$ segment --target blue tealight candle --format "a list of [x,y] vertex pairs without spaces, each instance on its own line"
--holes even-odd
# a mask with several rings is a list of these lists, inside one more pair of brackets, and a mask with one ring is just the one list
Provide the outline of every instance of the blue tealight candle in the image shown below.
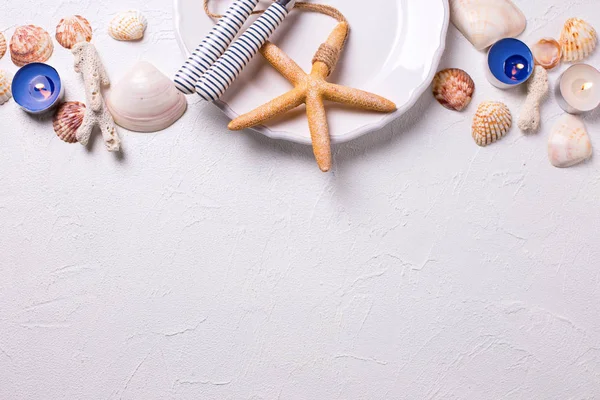
[[489,81],[495,86],[502,89],[510,88],[521,84],[528,80],[533,73],[534,63],[533,54],[527,45],[518,39],[510,38],[506,38],[495,43],[489,50],[487,60],[487,76]]
[[51,110],[60,103],[64,95],[64,89],[58,72],[52,67],[46,64],[40,63],[32,63],[26,65],[20,69],[15,75],[12,82],[12,91],[13,97],[18,104],[26,111],[33,114],[38,114],[45,113]]

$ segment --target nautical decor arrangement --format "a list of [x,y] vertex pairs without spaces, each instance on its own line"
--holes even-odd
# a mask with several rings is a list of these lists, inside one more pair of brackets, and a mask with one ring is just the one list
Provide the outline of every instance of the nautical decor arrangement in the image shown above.
[[[258,53],[293,86],[289,91],[232,120],[227,127],[231,130],[239,130],[260,125],[304,104],[316,162],[322,171],[330,171],[333,162],[326,102],[337,102],[353,108],[389,114],[397,109],[393,102],[381,96],[329,82],[350,34],[350,23],[340,11],[330,6],[293,0],[274,0],[265,10],[255,10],[260,0],[232,0],[223,16],[211,13],[209,0],[204,0],[204,12],[217,22],[170,80],[148,61],[139,61],[115,84],[105,102],[103,90],[111,84],[93,41],[94,31],[89,20],[79,14],[61,18],[56,27],[54,37],[58,44],[73,53],[75,71],[81,74],[85,90],[85,103],[74,100],[65,102],[64,82],[56,69],[47,63],[54,53],[53,37],[43,28],[35,25],[17,26],[9,41],[0,32],[0,60],[7,52],[18,69],[15,74],[0,69],[0,106],[12,99],[28,114],[51,115],[54,132],[63,142],[87,144],[94,128],[99,127],[108,151],[115,152],[122,148],[117,125],[130,131],[153,132],[165,129],[177,122],[187,109],[186,95],[196,94],[204,101],[217,102]],[[564,62],[575,63],[557,77],[554,92],[558,103],[565,112],[549,130],[548,155],[551,165],[560,168],[570,167],[591,158],[592,145],[584,122],[577,115],[600,108],[600,70],[582,62],[596,50],[598,35],[593,26],[581,18],[568,18],[557,38],[544,37],[529,45],[517,38],[527,27],[526,15],[510,0],[449,0],[451,21],[476,49],[483,52],[481,65],[490,84],[501,89],[513,89],[523,84],[526,92],[516,123],[522,133],[535,133],[544,128],[540,110],[550,91],[550,73]],[[313,56],[311,72],[306,72],[280,48],[269,40],[294,9],[324,14],[337,20],[336,26]],[[432,95],[445,108],[459,113],[468,110],[477,86],[468,72],[457,68],[444,68],[435,75],[432,85]],[[513,122],[512,112],[503,102],[490,100],[479,103],[473,117],[471,135],[478,146],[488,146],[510,133]],[[125,10],[115,14],[103,33],[118,41],[143,41],[149,22],[140,10]],[[260,15],[242,32],[243,28],[253,14]],[[372,33],[356,31],[357,36]]]

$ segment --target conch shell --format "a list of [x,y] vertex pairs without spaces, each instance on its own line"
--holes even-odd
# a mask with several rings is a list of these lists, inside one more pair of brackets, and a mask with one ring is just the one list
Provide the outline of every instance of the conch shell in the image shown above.
[[3,70],[0,69],[0,105],[1,105],[7,102],[12,97],[11,86],[11,80],[7,73]]
[[591,157],[592,153],[592,147],[585,125],[581,119],[573,115],[565,114],[556,123],[549,138],[548,145],[548,154],[550,162],[556,167],[561,168],[569,167],[577,164]]
[[77,43],[85,41],[90,42],[92,38],[92,28],[87,19],[79,15],[74,15],[61,19],[56,28],[56,34],[55,36],[58,43],[65,48],[70,49]]
[[78,129],[82,125],[86,110],[85,104],[78,102],[64,102],[59,108],[53,119],[53,127],[55,132],[60,139],[68,143],[76,143],[77,139],[76,134]]
[[571,62],[581,61],[590,55],[595,49],[597,41],[597,32],[590,24],[583,20],[578,18],[572,18],[567,20],[564,26],[560,37],[560,41],[562,48],[562,53],[564,61]]
[[11,39],[10,46],[11,57],[14,64],[20,67],[33,62],[45,62],[51,57],[54,48],[52,40],[49,34],[42,28],[32,25],[26,25],[17,28]]
[[4,35],[0,32],[0,59],[2,59],[5,54],[7,49],[7,45],[6,40]]
[[512,117],[510,111],[506,105],[500,102],[485,102],[480,104],[474,117],[472,128],[472,137],[479,146],[485,146],[495,142],[506,135],[512,126]]
[[142,39],[147,26],[147,19],[140,11],[134,10],[131,10],[119,13],[113,18],[109,24],[108,32],[110,36],[119,41],[132,41]]

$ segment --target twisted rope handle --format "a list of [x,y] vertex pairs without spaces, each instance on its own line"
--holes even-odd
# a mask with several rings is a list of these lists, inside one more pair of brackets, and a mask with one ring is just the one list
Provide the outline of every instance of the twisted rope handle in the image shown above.
[[[295,8],[302,10],[320,13],[331,17],[341,22],[347,22],[346,18],[339,10],[334,7],[326,5],[316,4],[304,2],[298,2],[295,4]],[[204,0],[204,10],[206,14],[210,17],[214,19],[218,19],[224,16],[222,15],[211,12],[209,6],[210,0]],[[257,10],[250,13],[253,15],[261,14],[266,10]]]

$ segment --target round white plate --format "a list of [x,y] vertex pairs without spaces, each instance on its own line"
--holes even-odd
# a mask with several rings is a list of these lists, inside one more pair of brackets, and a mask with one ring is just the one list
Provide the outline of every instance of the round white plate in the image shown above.
[[[332,103],[327,106],[331,137],[333,142],[344,142],[380,128],[405,113],[428,87],[435,73],[444,50],[449,17],[448,0],[315,0],[315,2],[337,7],[348,19],[351,27],[349,40],[336,70],[328,80],[333,82],[376,93],[397,103],[398,109],[394,114],[382,114],[351,109]],[[220,101],[215,103],[231,118],[247,112],[291,89],[291,84],[278,74],[259,54],[248,66]],[[306,71],[310,71],[312,58],[319,46],[328,36],[336,23],[332,18],[310,12],[293,10],[271,40],[285,51]],[[214,23],[203,11],[202,0],[175,0],[175,20],[177,40],[186,57],[200,42]],[[270,137],[290,140],[301,143],[311,143],[305,109],[302,107],[254,129]],[[232,0],[211,0],[213,11],[221,13],[232,4]],[[261,9],[269,5],[270,1],[260,0]]]

